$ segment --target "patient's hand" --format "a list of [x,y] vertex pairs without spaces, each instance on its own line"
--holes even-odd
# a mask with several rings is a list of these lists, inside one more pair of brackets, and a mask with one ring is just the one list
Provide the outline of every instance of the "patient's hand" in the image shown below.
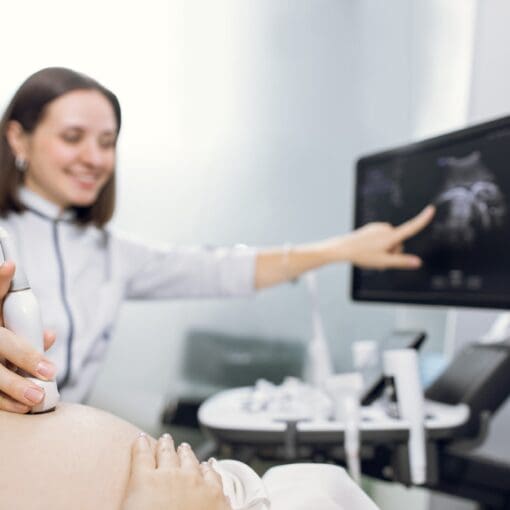
[[167,433],[158,442],[154,452],[146,436],[142,435],[137,438],[132,447],[131,470],[124,501],[120,510],[231,510],[231,506],[223,493],[220,476],[206,463],[199,463],[189,445],[182,444],[175,450],[173,441]]

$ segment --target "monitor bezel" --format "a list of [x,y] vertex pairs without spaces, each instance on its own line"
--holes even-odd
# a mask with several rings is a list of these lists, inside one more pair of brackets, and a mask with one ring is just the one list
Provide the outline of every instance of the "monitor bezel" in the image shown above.
[[[425,151],[471,138],[477,138],[492,131],[506,128],[510,129],[510,115],[481,123],[424,140],[403,145],[398,147],[364,155],[357,159],[355,167],[353,217],[354,228],[360,227],[360,208],[357,199],[360,189],[360,177],[362,169],[366,166],[393,158]],[[506,299],[484,295],[483,299],[472,296],[462,298],[458,296],[446,296],[440,293],[435,296],[433,292],[427,293],[429,297],[423,297],[423,293],[418,293],[414,296],[408,292],[385,292],[381,295],[377,294],[367,295],[361,291],[360,282],[361,270],[351,265],[351,275],[350,296],[353,301],[359,302],[382,303],[391,303],[416,305],[473,308],[510,309],[510,289]]]

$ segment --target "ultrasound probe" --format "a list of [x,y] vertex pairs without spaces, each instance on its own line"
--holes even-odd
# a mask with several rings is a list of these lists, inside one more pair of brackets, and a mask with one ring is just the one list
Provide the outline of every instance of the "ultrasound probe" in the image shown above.
[[[40,352],[44,352],[44,332],[39,305],[37,300],[31,289],[13,241],[4,229],[0,228],[0,247],[5,261],[12,261],[15,265],[15,271],[9,291],[3,302],[3,315],[5,327],[24,340]],[[18,374],[26,378],[43,389],[45,393],[43,400],[31,408],[30,413],[36,414],[54,410],[59,399],[57,385],[55,380],[47,381],[37,378],[19,369]]]

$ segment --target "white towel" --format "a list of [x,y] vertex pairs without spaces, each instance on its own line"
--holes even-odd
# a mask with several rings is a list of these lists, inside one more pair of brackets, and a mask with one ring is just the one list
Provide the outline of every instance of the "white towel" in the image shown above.
[[248,465],[232,460],[213,461],[213,467],[221,476],[225,495],[230,499],[233,510],[309,510],[313,509],[328,510],[379,510],[366,494],[354,483],[344,469],[333,465],[304,463],[278,466],[270,469],[262,479]]
[[350,477],[346,471],[341,467],[329,464],[306,463],[277,466],[268,470],[263,477],[263,482],[270,497],[272,510],[309,510],[313,509],[328,510],[380,510],[373,502]]
[[270,504],[267,492],[263,482],[256,472],[246,464],[233,460],[224,460],[218,461],[213,458],[212,463],[215,470],[221,477],[223,485],[223,490],[225,494],[229,499],[233,510],[269,510]]

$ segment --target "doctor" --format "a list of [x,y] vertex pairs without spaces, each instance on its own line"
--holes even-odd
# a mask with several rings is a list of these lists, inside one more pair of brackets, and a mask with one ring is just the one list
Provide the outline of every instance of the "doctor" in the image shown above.
[[[104,355],[123,299],[160,299],[194,297],[240,296],[293,279],[307,271],[330,263],[349,262],[362,267],[414,269],[421,265],[419,257],[403,253],[403,242],[423,229],[433,217],[434,209],[429,206],[416,217],[397,227],[380,223],[370,224],[349,234],[306,245],[260,250],[243,247],[213,249],[151,246],[120,235],[107,226],[115,207],[115,180],[116,146],[121,124],[121,109],[116,96],[92,78],[65,68],[46,68],[30,76],[20,87],[9,104],[0,122],[0,224],[14,238],[33,289],[40,302],[47,334],[45,340],[48,347],[58,338],[49,356],[38,354],[5,329],[0,329],[0,394],[0,409],[24,414],[43,398],[42,390],[15,373],[17,366],[41,378],[53,378],[59,366],[58,382],[63,400],[79,402],[86,398]],[[11,276],[15,268],[5,263],[0,269],[3,275]]]

